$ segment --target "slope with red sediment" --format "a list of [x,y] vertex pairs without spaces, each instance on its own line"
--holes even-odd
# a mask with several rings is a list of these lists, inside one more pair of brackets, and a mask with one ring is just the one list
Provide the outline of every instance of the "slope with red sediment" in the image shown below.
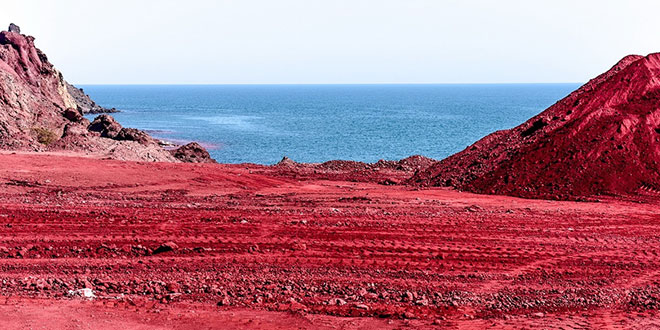
[[568,199],[605,194],[612,195],[633,195],[645,191],[656,191],[660,189],[660,54],[651,54],[647,56],[627,56],[607,72],[597,77],[535,117],[513,129],[495,132],[459,153],[439,162],[414,176],[407,182],[427,186],[452,186],[462,190],[479,193],[500,194],[534,198]]
[[[610,198],[598,203],[560,202],[468,194],[441,188],[419,190],[402,186],[388,186],[371,182],[349,182],[333,178],[313,177],[308,171],[299,179],[275,167],[244,165],[145,163],[30,154],[0,154],[0,314],[8,328],[19,328],[24,319],[40,324],[39,315],[54,321],[52,328],[65,328],[75,322],[99,327],[99,322],[124,322],[124,328],[185,328],[205,319],[209,328],[235,327],[310,328],[345,326],[349,328],[430,327],[434,324],[449,327],[546,327],[550,326],[603,328],[659,325],[660,291],[656,278],[660,271],[658,204],[652,198],[641,204]],[[69,290],[91,288],[98,297],[89,302],[68,296]],[[193,311],[201,318],[196,323],[187,316]]]

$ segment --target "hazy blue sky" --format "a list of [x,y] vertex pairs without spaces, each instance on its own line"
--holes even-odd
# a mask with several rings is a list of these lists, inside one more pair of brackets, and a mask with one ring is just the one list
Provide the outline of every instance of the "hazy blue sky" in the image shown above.
[[660,51],[660,1],[556,0],[494,0],[490,1],[468,0],[322,0],[187,0],[183,1],[153,0],[123,0],[101,1],[79,0],[0,0],[0,22],[3,26],[15,21],[25,33],[35,36],[37,44],[70,81],[78,83],[430,83],[555,82],[582,82],[607,69],[626,54]]

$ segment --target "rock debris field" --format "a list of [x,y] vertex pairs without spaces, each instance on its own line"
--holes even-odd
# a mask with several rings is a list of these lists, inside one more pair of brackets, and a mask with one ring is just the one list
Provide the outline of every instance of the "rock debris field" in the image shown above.
[[336,169],[305,171],[305,166],[275,166],[128,162],[72,157],[55,154],[0,153],[0,307],[8,329],[22,329],[41,318],[52,319],[52,326],[71,324],[62,311],[79,314],[81,328],[111,328],[108,319],[121,319],[120,327],[186,329],[193,325],[189,313],[199,313],[198,328],[312,328],[335,327],[362,328],[506,327],[605,328],[660,325],[656,313],[660,307],[659,206],[651,192],[634,200],[610,198],[586,202],[532,200],[464,193],[446,188],[417,188],[387,185],[377,174],[397,172],[385,168],[371,169],[364,175],[350,175],[351,181],[340,181]]

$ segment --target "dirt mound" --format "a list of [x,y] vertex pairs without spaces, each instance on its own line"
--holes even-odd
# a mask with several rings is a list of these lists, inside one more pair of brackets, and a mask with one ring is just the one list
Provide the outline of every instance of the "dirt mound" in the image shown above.
[[390,160],[380,160],[374,163],[368,163],[355,161],[339,160],[333,160],[322,163],[298,163],[286,157],[274,166],[278,170],[281,175],[289,176],[297,178],[316,179],[327,179],[360,182],[370,182],[390,185],[400,183],[420,169],[424,169],[436,161],[424,156],[415,155],[398,161]]
[[124,128],[111,117],[106,115],[99,117],[90,125],[89,121],[83,117],[83,113],[98,111],[99,107],[82,91],[68,84],[63,77],[48,60],[45,54],[35,47],[33,37],[20,34],[20,28],[11,24],[9,31],[0,31],[0,149],[31,151],[74,151],[80,153],[123,160],[165,161],[172,162],[181,161],[162,147],[146,133],[136,129]]
[[633,55],[624,58],[612,68],[581,87],[543,112],[515,128],[496,132],[482,139],[463,151],[433,165],[409,179],[409,183],[426,186],[450,186],[477,193],[502,194],[534,198],[571,199],[580,196],[590,196],[604,194],[637,194],[640,190],[653,191],[660,189],[660,54],[651,54],[645,57]]

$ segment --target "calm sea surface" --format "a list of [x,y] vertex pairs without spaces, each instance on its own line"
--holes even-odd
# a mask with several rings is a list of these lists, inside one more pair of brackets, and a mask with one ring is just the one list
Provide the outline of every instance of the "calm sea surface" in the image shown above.
[[147,130],[155,137],[181,142],[198,141],[206,145],[214,159],[224,163],[249,163],[274,164],[284,156],[300,162],[320,162],[336,159],[354,160],[372,162],[382,159],[398,159],[416,154],[441,159],[461,150],[485,135],[499,129],[511,128],[543,110],[578,87],[578,84],[495,84],[491,85],[91,85],[81,86],[98,104],[122,110],[115,117],[122,125]]

